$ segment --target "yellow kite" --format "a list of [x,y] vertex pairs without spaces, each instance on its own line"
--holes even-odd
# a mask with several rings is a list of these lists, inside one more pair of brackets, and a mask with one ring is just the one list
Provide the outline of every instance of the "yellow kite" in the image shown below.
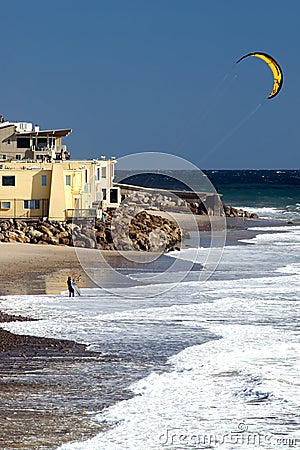
[[279,92],[282,86],[283,82],[283,74],[281,69],[279,65],[274,59],[274,58],[269,55],[265,53],[259,52],[254,52],[245,55],[239,59],[236,63],[238,63],[245,58],[249,56],[253,56],[261,59],[266,62],[269,66],[273,74],[274,79],[273,80],[273,88],[269,96],[267,97],[270,99],[276,96]]

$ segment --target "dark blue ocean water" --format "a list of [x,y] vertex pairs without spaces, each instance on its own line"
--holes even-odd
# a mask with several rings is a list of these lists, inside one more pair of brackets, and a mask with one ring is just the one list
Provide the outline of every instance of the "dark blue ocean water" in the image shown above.
[[127,171],[116,171],[116,179],[120,182],[148,187],[175,190],[175,189],[182,190],[211,191],[215,189],[221,195],[224,203],[232,206],[259,209],[272,208],[283,212],[300,214],[300,170],[221,170],[185,171],[171,170],[169,171],[159,171],[155,172],[151,171],[133,175]]
[[300,202],[300,170],[218,170],[220,171],[211,170],[209,171],[204,171],[215,187],[223,196],[223,202],[235,206],[245,205],[245,206],[261,208],[265,207],[283,209],[297,207]]

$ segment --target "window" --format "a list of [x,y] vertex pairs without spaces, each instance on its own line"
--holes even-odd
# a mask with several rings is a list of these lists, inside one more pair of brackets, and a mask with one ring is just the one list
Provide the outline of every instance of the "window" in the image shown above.
[[86,168],[85,173],[85,183],[88,183],[88,171]]
[[42,149],[46,147],[47,147],[47,138],[38,138],[37,141],[37,147],[38,149]]
[[105,166],[101,168],[101,172],[103,172],[101,174],[102,178],[106,178],[106,166]]
[[7,155],[6,154],[2,154],[2,155],[1,159],[4,160],[8,159],[7,158]]
[[42,175],[41,182],[42,182],[42,186],[46,186],[47,184],[47,176],[46,175]]
[[21,160],[22,159],[22,155],[20,154],[16,154],[16,160]]
[[2,186],[15,186],[15,176],[2,176]]
[[24,200],[24,209],[40,209],[40,200]]
[[65,183],[67,186],[71,186],[71,175],[66,175],[65,178]]
[[104,189],[106,188],[102,189],[103,200],[106,200],[106,189]]
[[10,209],[11,205],[11,202],[9,201],[2,201],[1,204],[1,209]]
[[110,203],[118,203],[118,189],[110,189]]
[[101,168],[99,167],[97,167],[97,173],[96,177],[97,181],[100,181],[101,179]]
[[11,144],[11,139],[7,139],[7,144]]
[[30,148],[30,138],[24,137],[18,137],[17,140],[17,148]]

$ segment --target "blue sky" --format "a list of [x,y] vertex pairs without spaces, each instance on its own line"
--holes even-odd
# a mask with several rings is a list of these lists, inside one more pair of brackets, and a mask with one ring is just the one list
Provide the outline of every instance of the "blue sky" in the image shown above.
[[[1,7],[1,41],[2,57],[0,111],[10,121],[32,121],[44,129],[70,127],[74,131],[65,141],[74,159],[95,158],[101,155],[121,157],[136,152],[157,151],[175,154],[192,162],[200,168],[300,168],[299,93],[300,2],[296,0],[253,0],[249,3],[238,0],[128,0],[42,1],[29,0],[4,3]],[[264,51],[274,56],[283,68],[285,81],[282,90],[273,100],[267,100],[273,84],[271,72],[266,64],[256,58],[249,58],[236,65],[235,61],[243,55],[253,51]]]

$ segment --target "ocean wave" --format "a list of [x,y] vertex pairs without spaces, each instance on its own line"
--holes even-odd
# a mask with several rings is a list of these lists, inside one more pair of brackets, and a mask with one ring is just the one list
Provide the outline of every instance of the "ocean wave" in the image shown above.
[[254,213],[258,214],[259,217],[263,219],[280,220],[291,221],[295,221],[300,220],[300,204],[293,205],[288,205],[284,208],[268,207],[259,207],[239,206],[235,207],[242,210],[247,211],[251,214]]

